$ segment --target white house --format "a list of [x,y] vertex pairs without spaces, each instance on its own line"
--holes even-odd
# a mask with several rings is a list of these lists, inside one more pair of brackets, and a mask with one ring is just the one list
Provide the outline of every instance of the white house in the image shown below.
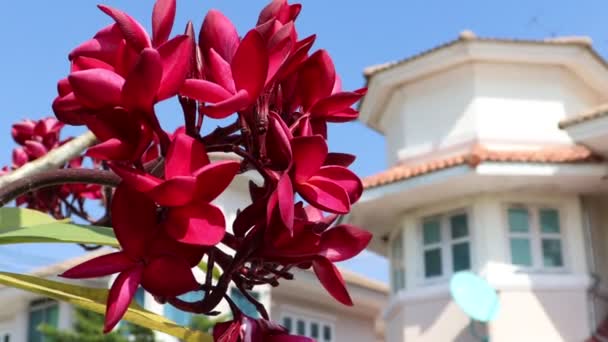
[[[297,269],[292,271],[295,279],[291,281],[283,281],[279,287],[275,288],[268,286],[257,287],[250,293],[264,304],[272,319],[284,325],[292,333],[316,338],[318,342],[358,341],[365,342],[377,342],[384,341],[384,329],[380,316],[381,310],[386,306],[389,289],[386,285],[346,270],[341,270],[354,303],[354,307],[347,307],[335,301],[325,290],[311,271]],[[37,331],[37,326],[43,322],[65,329],[71,329],[73,325],[73,307],[68,304],[48,299],[37,295],[12,288],[0,287],[0,342],[44,342],[44,337]],[[66,270],[89,259],[104,253],[108,253],[111,249],[104,249],[34,271],[35,275],[98,288],[109,288],[114,277],[108,277],[86,280],[75,280],[58,279],[56,276]],[[248,204],[247,185],[249,178],[240,176],[236,179],[226,193],[222,194],[217,203],[227,214],[228,223],[234,219],[236,208],[243,208]],[[151,295],[140,289],[135,299],[148,310],[165,316],[182,325],[189,325],[192,315],[177,310],[171,306],[157,303]],[[253,316],[257,315],[255,309],[236,288],[231,288],[228,293],[244,312]],[[178,340],[170,336],[156,332],[159,342],[173,342]],[[185,295],[187,300],[193,301],[201,298],[202,294],[194,292]],[[224,313],[230,312],[227,303],[222,302],[218,310]],[[204,274],[200,270],[195,274],[204,283]]]
[[375,233],[371,249],[390,258],[391,295],[384,313],[386,341],[476,341],[468,331],[469,319],[450,298],[448,283],[453,272],[470,270],[482,276],[498,290],[501,303],[497,318],[483,329],[492,341],[584,341],[595,335],[596,341],[608,341],[607,302],[603,299],[608,278],[608,168],[604,157],[608,151],[608,114],[608,69],[608,63],[593,50],[590,39],[583,37],[564,37],[539,41],[480,38],[466,30],[457,39],[403,60],[366,68],[369,91],[360,108],[362,122],[386,137],[389,169],[364,180],[366,192],[347,219]]

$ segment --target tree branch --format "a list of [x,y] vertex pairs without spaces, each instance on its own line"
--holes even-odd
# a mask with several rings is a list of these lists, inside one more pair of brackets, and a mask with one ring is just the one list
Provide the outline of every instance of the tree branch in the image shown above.
[[45,155],[33,161],[28,163],[8,174],[0,177],[0,188],[3,188],[16,181],[30,177],[35,174],[39,173],[46,170],[59,168],[72,159],[78,156],[89,147],[96,143],[96,138],[92,132],[88,131],[87,132],[51,151]]
[[6,184],[0,188],[0,207],[5,205],[9,202],[23,194],[47,187],[58,185],[79,183],[92,184],[96,184],[115,187],[120,183],[120,179],[114,172],[94,169],[71,169],[60,169],[41,172],[24,178],[20,178],[9,184]]

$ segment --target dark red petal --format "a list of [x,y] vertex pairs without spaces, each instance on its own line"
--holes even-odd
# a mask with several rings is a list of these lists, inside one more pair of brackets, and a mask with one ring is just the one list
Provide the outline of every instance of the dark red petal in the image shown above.
[[88,156],[97,159],[109,161],[128,161],[132,159],[133,155],[134,147],[116,138],[113,138],[93,146],[87,149],[86,154]]
[[316,177],[313,181],[312,179],[305,183],[297,184],[296,188],[299,194],[308,202],[312,205],[322,210],[338,214],[347,214],[350,210],[350,201],[347,192],[339,185],[327,179]]
[[240,335],[241,329],[241,324],[239,320],[232,320],[234,321],[229,321],[216,324],[213,328],[213,335],[214,341],[219,342],[239,342]]
[[124,271],[135,266],[136,265],[135,261],[126,255],[126,253],[121,251],[96,257],[71,268],[59,275],[61,277],[74,279],[87,278],[101,277]]
[[29,158],[23,147],[18,147],[13,150],[12,155],[12,159],[13,167],[19,167],[23,165],[28,162]]
[[158,47],[158,51],[161,57],[163,73],[162,80],[158,89],[157,96],[157,101],[162,101],[177,94],[184,82],[191,68],[193,49],[192,51],[193,42],[190,36],[180,35]]
[[346,288],[346,285],[342,276],[336,266],[330,261],[324,258],[318,258],[313,261],[313,270],[323,286],[334,298],[344,305],[351,306],[353,305],[352,300]]
[[54,100],[52,105],[53,111],[58,119],[62,122],[71,125],[84,125],[83,115],[86,115],[85,110],[76,99],[73,93],[71,93],[67,96],[63,97],[58,97]]
[[179,206],[187,204],[193,201],[196,191],[196,178],[189,176],[176,176],[161,183],[149,191],[147,195],[160,205],[163,206]]
[[213,81],[231,93],[236,93],[236,90],[231,68],[230,64],[223,59],[214,49],[210,49],[208,56],[208,68],[207,70]]
[[[196,79],[186,79],[180,90],[181,95],[203,102],[218,103],[230,99],[233,95],[221,86],[215,83],[204,80]],[[247,96],[246,92],[244,96]]]
[[209,159],[204,145],[195,139],[183,133],[177,133],[174,137],[167,152],[165,167],[165,179],[170,179],[177,176],[192,176],[197,170],[206,165],[209,164]]
[[176,12],[176,0],[157,0],[154,5],[152,17],[153,46],[157,47],[166,42],[168,39],[172,29]]
[[281,80],[290,75],[298,69],[308,56],[308,52],[312,47],[316,38],[316,35],[312,35],[296,43],[294,50],[290,55],[278,72],[276,78]]
[[142,171],[116,164],[110,164],[109,166],[114,172],[120,176],[124,183],[136,190],[140,192],[146,193],[150,191],[162,183],[162,180],[159,179]]
[[83,106],[93,109],[100,109],[106,107],[112,107],[120,104],[121,98],[121,90],[125,81],[121,76],[109,70],[108,69],[91,69],[75,72],[69,75],[68,79],[73,90],[74,95]]
[[244,90],[239,90],[236,94],[229,98],[223,101],[210,105],[203,107],[200,111],[208,116],[215,119],[222,119],[234,113],[245,109],[250,106],[255,99],[250,98],[248,92]]
[[156,235],[158,228],[156,221],[156,207],[155,203],[143,194],[132,189],[123,182],[117,188],[114,194],[112,202],[112,223],[115,234],[124,252],[132,258],[137,259],[142,257],[150,240]]
[[243,39],[240,44],[231,63],[232,73],[236,89],[241,90],[246,90],[251,99],[256,99],[259,95],[264,87],[268,71],[268,54],[265,43],[259,33],[255,30],[251,30]]
[[155,258],[145,267],[142,280],[142,285],[147,291],[156,296],[163,297],[174,297],[192,291],[196,290],[200,287],[195,278],[190,267],[185,259],[168,256],[167,257]]
[[243,237],[247,232],[251,228],[255,225],[259,223],[264,221],[265,217],[265,209],[267,206],[267,201],[264,199],[259,199],[248,206],[238,214],[232,225],[234,233],[236,237]]
[[291,146],[293,155],[295,182],[300,183],[305,182],[317,172],[323,164],[328,153],[328,147],[324,137],[317,135],[312,136],[305,136],[292,139]]
[[269,116],[270,121],[266,138],[267,142],[266,146],[269,159],[272,161],[272,165],[279,171],[287,169],[292,159],[292,153],[290,139],[292,139],[291,132],[282,119],[277,113],[271,112]]
[[350,166],[355,160],[357,158],[354,155],[345,153],[341,153],[329,152],[326,159],[323,165],[336,165],[346,167]]
[[279,70],[288,58],[295,43],[295,31],[293,23],[290,22],[277,31],[272,37],[268,44],[269,62],[268,73],[266,81],[266,84],[271,83]]
[[108,295],[106,312],[105,316],[104,333],[110,332],[123,317],[136,293],[142,279],[143,267],[139,266],[130,270],[120,273],[112,285]]
[[288,174],[284,174],[280,179],[277,185],[276,191],[278,196],[278,205],[280,216],[284,225],[291,230],[293,226],[294,212],[294,197],[293,186],[290,178]]
[[127,14],[119,10],[103,5],[97,5],[101,10],[115,20],[123,35],[128,44],[132,46],[138,52],[146,48],[151,47],[151,43],[147,33],[146,33],[144,28],[133,18]]
[[347,260],[357,255],[366,248],[372,238],[372,234],[364,230],[354,226],[342,224],[329,229],[322,234],[321,238],[320,247],[321,251],[319,255],[323,256],[333,262],[337,262]]
[[113,64],[116,60],[117,56],[117,52],[123,40],[123,36],[117,24],[113,24],[103,28],[95,34],[94,38],[83,43],[74,49],[69,55],[69,60],[73,61],[76,57],[83,56],[99,59],[109,64]]
[[145,112],[151,112],[154,102],[163,74],[163,69],[160,55],[155,49],[149,48],[145,48],[141,53],[139,58],[124,84],[122,92],[122,102],[125,108],[133,110],[139,110]]
[[225,234],[225,221],[224,216],[220,209],[206,202],[201,201],[188,205],[169,209],[167,220],[165,224],[168,234],[178,241],[184,243],[205,246],[213,246],[219,243],[223,238]]
[[224,161],[210,164],[207,165],[198,170],[195,174],[197,180],[196,197],[203,201],[210,202],[220,195],[230,184],[240,169],[240,163],[235,161]]
[[202,52],[206,57],[208,50],[212,48],[222,56],[224,60],[230,63],[237,50],[239,43],[239,36],[236,29],[230,20],[220,12],[212,9],[207,13],[202,26],[199,37],[199,42]]
[[363,95],[355,92],[341,92],[327,97],[320,100],[314,104],[310,111],[313,115],[325,116],[330,117],[332,114],[341,112],[348,108],[349,108],[363,97]]
[[357,202],[361,196],[363,191],[363,186],[361,181],[358,176],[348,169],[341,166],[323,166],[315,176],[311,178],[311,181],[319,177],[327,178],[341,186],[348,194],[351,205]]
[[302,104],[305,111],[307,111],[318,101],[326,97],[330,96],[335,82],[335,71],[333,63],[328,53],[324,50],[319,50],[311,56],[302,66],[299,72],[299,84],[301,88]]
[[36,159],[44,155],[48,152],[47,148],[41,143],[37,141],[31,140],[29,140],[25,142],[24,147],[25,152],[33,159]]
[[275,18],[282,8],[287,4],[287,0],[272,0],[269,4],[264,7],[260,13],[257,24],[258,25],[265,23],[270,20]]
[[114,67],[111,65],[101,60],[94,58],[82,56],[78,56],[80,57],[75,58],[72,63],[71,72],[77,71],[97,68],[111,70],[109,71],[114,71]]

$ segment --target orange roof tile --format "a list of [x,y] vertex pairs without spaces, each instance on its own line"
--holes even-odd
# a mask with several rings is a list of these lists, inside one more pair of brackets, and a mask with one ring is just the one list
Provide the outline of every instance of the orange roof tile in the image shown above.
[[577,124],[589,121],[595,119],[603,117],[608,115],[608,103],[604,103],[604,104],[594,107],[588,110],[582,112],[572,117],[562,120],[559,124],[559,128],[564,129]]
[[535,150],[490,150],[482,146],[477,145],[469,152],[462,154],[428,161],[420,164],[408,165],[399,165],[363,179],[363,184],[366,189],[372,188],[430,173],[441,170],[461,165],[469,165],[472,169],[482,162],[501,162],[524,163],[580,163],[601,162],[603,159],[584,146],[576,145],[563,147],[547,148]]

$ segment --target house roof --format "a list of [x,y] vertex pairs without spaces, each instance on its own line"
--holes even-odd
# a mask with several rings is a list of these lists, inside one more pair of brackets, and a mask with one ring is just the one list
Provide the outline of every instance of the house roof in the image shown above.
[[559,128],[565,129],[578,124],[592,120],[601,118],[608,115],[608,102],[584,111],[577,114],[573,116],[563,120],[559,122]]
[[608,62],[598,53],[592,48],[592,39],[587,36],[567,36],[544,39],[540,40],[526,39],[501,38],[483,37],[478,37],[473,31],[465,30],[459,34],[458,38],[439,45],[403,59],[388,62],[371,66],[364,69],[364,76],[368,81],[373,76],[381,72],[413,61],[426,56],[436,51],[444,49],[461,42],[466,41],[495,42],[500,43],[526,45],[574,45],[584,47],[599,61],[608,68]]
[[544,148],[532,150],[492,150],[478,144],[473,147],[469,152],[422,162],[418,164],[398,165],[389,169],[363,179],[363,184],[366,189],[374,188],[441,170],[462,165],[469,165],[472,169],[482,162],[538,163],[548,163],[552,164],[559,163],[597,163],[603,161],[602,157],[595,154],[585,146],[578,145]]

